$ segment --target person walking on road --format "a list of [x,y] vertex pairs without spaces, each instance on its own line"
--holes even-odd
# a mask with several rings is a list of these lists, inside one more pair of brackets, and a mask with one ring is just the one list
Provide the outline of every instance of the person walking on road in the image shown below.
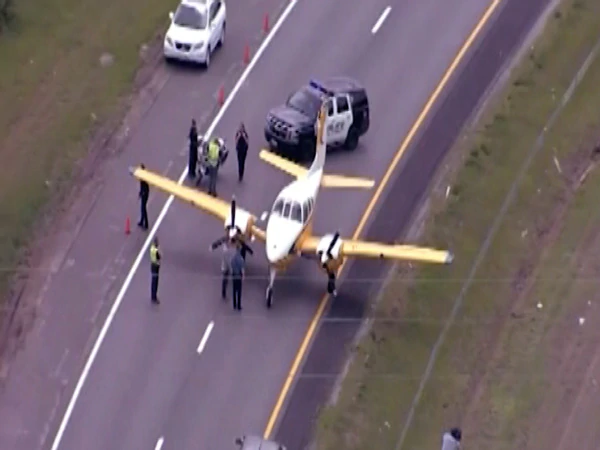
[[[148,229],[149,225],[148,221],[147,206],[149,195],[149,186],[147,182],[143,180],[140,180],[140,185],[139,194],[141,214],[140,215],[140,219],[138,222],[138,226],[146,231]],[[145,169],[145,165],[141,164],[141,169]]]
[[195,179],[196,175],[198,152],[198,134],[195,119],[192,119],[191,127],[188,135],[189,141],[189,147],[188,170],[188,177],[191,179]]
[[245,127],[242,122],[236,134],[236,150],[238,162],[238,172],[239,182],[243,181],[244,174],[245,168],[245,163],[249,146],[248,135],[246,131]]
[[244,260],[239,250],[235,252],[235,253],[231,261],[231,272],[233,292],[233,306],[234,310],[242,311],[241,303],[242,293],[242,285],[244,277]]
[[159,249],[159,244],[158,237],[154,237],[154,239],[150,247],[151,276],[151,301],[156,304],[159,304],[160,302],[157,295],[158,285],[161,260],[161,255]]
[[225,300],[229,279],[231,275],[231,265],[233,257],[235,254],[236,248],[234,240],[230,238],[229,242],[224,242],[220,244],[223,252],[222,259],[221,269],[222,273],[222,299]]
[[213,196],[217,197],[216,188],[217,174],[218,170],[219,160],[219,145],[216,138],[213,138],[210,142],[208,146],[207,160],[209,180],[209,186],[208,193]]

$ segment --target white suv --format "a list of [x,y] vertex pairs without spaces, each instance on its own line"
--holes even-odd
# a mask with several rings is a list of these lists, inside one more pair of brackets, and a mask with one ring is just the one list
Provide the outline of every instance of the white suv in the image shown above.
[[226,6],[224,0],[182,0],[175,13],[169,13],[171,24],[165,36],[164,43],[164,55],[167,60],[175,59],[199,63],[209,66],[211,54],[216,48],[224,44],[226,29]]

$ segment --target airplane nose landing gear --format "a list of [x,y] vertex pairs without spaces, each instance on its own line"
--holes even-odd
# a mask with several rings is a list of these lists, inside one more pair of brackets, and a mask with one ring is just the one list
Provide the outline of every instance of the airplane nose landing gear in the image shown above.
[[273,288],[269,286],[266,290],[266,304],[267,308],[271,308],[273,299]]
[[336,277],[334,272],[328,270],[327,275],[328,273],[328,278],[327,291],[329,295],[333,295],[333,297],[337,297],[336,282]]
[[271,308],[272,307],[273,299],[273,286],[277,271],[273,268],[270,269],[269,280],[269,284],[266,290],[266,304],[267,308]]

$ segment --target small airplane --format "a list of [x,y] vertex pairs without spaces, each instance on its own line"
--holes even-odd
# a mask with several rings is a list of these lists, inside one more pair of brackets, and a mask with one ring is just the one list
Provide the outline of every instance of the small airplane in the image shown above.
[[[336,118],[336,97],[329,97],[324,100],[319,113],[316,126],[316,153],[312,165],[308,169],[266,150],[259,152],[260,159],[297,178],[279,192],[269,213],[264,212],[259,219],[248,211],[238,208],[234,197],[230,203],[189,187],[183,186],[172,180],[140,167],[129,169],[133,176],[224,221],[225,235],[211,245],[211,249],[227,243],[240,243],[243,250],[251,249],[247,243],[258,238],[265,243],[266,255],[269,265],[269,283],[265,293],[267,307],[271,308],[273,301],[273,286],[277,274],[285,270],[292,259],[299,256],[310,258],[316,254],[320,266],[328,276],[328,293],[336,296],[335,275],[345,257],[380,258],[447,264],[452,263],[453,255],[447,251],[408,245],[393,245],[355,240],[343,240],[338,232],[318,237],[312,234],[315,205],[320,187],[357,188],[372,188],[375,183],[371,180],[323,173],[326,155],[327,129]],[[265,230],[256,225],[259,221],[264,222],[268,219]]]

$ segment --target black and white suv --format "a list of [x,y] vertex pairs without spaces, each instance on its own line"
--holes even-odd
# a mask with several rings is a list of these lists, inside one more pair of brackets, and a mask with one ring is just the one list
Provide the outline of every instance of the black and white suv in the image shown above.
[[324,99],[334,97],[336,101],[330,103],[328,134],[328,148],[344,148],[352,151],[358,146],[359,138],[368,131],[370,123],[368,96],[365,89],[358,81],[345,77],[333,77],[320,81],[312,81],[289,96],[285,104],[271,109],[268,113],[264,131],[265,137],[272,150],[290,159],[301,160],[310,160],[314,157],[315,147],[315,126],[318,112]]

